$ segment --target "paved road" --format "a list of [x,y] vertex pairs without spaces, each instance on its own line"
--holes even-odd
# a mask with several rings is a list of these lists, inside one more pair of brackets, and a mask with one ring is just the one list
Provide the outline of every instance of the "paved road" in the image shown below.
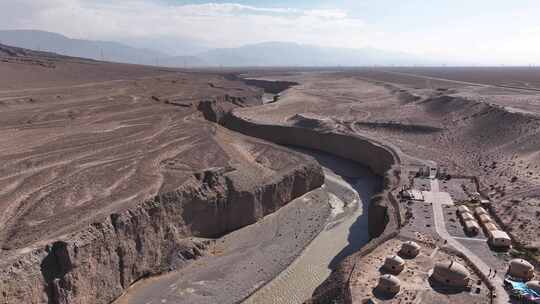
[[[476,265],[481,272],[487,277],[490,272],[490,267],[479,257],[450,235],[446,229],[442,206],[442,202],[438,199],[439,195],[431,195],[428,202],[432,204],[433,208],[435,225],[436,231],[440,237],[448,241],[449,246],[450,245],[467,256],[472,263]],[[508,294],[503,287],[503,281],[504,279],[501,273],[494,278],[492,280],[497,296],[495,299],[494,303],[501,303],[499,304],[509,303],[509,299]],[[439,192],[439,183],[437,179],[431,179],[431,192]]]
[[497,84],[487,84],[483,83],[473,82],[454,80],[446,78],[435,77],[417,74],[411,73],[400,72],[384,70],[380,72],[391,74],[400,75],[417,78],[421,79],[430,80],[440,81],[465,85],[481,87],[487,87],[485,88],[493,87],[505,89],[515,91],[533,91],[537,92],[540,91],[540,88],[528,87],[522,87],[512,86]]

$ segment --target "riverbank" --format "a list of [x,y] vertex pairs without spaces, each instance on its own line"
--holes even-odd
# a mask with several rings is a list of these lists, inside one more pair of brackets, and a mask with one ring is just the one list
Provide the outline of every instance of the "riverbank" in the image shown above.
[[380,190],[383,181],[366,168],[356,163],[324,153],[300,149],[303,153],[307,153],[316,158],[323,167],[325,174],[325,188],[329,193],[335,212],[328,222],[325,228],[309,245],[295,261],[274,279],[243,302],[244,304],[267,303],[292,304],[302,303],[309,299],[317,287],[328,278],[337,265],[346,257],[360,249],[369,241],[368,224],[368,207],[371,196]]
[[207,254],[183,268],[177,271],[143,281],[131,288],[124,296],[117,300],[114,304],[143,304],[156,302],[205,304],[216,303],[235,303],[246,297],[257,288],[273,278],[296,257],[309,242],[323,229],[330,212],[327,193],[322,189],[317,189],[287,204],[279,210],[256,223],[233,232],[221,238],[209,241]]
[[[325,186],[289,203],[273,214],[267,216],[259,222],[236,231],[210,243],[209,254],[176,272],[147,280],[137,284],[114,304],[140,304],[163,299],[168,302],[197,303],[237,303],[259,289],[255,294],[264,296],[253,303],[266,303],[271,302],[267,297],[274,299],[274,295],[289,299],[287,295],[294,294],[295,303],[301,303],[308,298],[316,287],[330,274],[332,266],[339,262],[339,257],[364,244],[369,238],[366,227],[367,223],[366,204],[380,180],[366,168],[352,162],[325,154],[311,152],[323,166],[326,179]],[[281,284],[289,285],[289,290],[274,289],[270,292],[258,293],[268,289],[266,282],[275,281],[276,276]],[[294,280],[296,284],[288,284],[299,274],[304,280]]]

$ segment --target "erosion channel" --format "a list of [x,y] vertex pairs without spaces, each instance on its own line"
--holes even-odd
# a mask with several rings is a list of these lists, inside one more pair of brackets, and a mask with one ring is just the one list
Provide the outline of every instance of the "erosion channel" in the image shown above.
[[310,298],[315,288],[325,280],[340,260],[358,249],[369,241],[368,230],[367,205],[371,196],[381,188],[382,180],[365,167],[351,161],[313,150],[297,149],[316,158],[324,168],[325,176],[325,185],[292,202],[255,224],[248,226],[212,242],[209,249],[210,254],[198,260],[191,265],[176,272],[142,281],[134,286],[115,303],[119,304],[158,303],[262,303],[301,303]]

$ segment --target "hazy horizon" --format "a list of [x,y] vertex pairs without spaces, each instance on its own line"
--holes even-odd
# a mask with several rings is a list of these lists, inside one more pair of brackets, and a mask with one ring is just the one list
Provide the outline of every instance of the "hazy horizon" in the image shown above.
[[394,52],[406,53],[442,62],[457,62],[480,65],[540,65],[540,38],[540,24],[535,13],[540,11],[540,3],[533,1],[474,1],[426,1],[415,0],[400,4],[390,0],[376,1],[352,1],[348,0],[332,1],[319,0],[309,1],[261,1],[245,0],[215,1],[193,0],[119,0],[112,4],[105,1],[73,0],[58,0],[42,1],[22,0],[15,3],[0,2],[0,29],[33,29],[58,33],[71,38],[121,42],[129,45],[182,55],[214,48],[227,48],[272,41],[292,42],[304,45],[352,49],[373,48]]

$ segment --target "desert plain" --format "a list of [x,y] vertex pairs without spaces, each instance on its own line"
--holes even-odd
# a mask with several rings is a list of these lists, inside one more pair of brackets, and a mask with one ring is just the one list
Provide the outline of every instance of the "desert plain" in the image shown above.
[[[531,67],[442,67],[422,68],[380,67],[305,69],[295,68],[188,70],[108,63],[0,46],[0,300],[5,303],[361,303],[368,300],[392,303],[444,303],[448,302],[507,303],[512,300],[502,286],[510,259],[525,258],[538,269],[540,244],[540,69]],[[456,216],[457,205],[475,205],[481,199],[496,227],[510,235],[513,248],[501,252],[487,246],[488,233],[468,236]],[[406,271],[398,276],[403,283],[396,297],[385,297],[375,290],[385,256],[397,254],[401,243],[412,240],[421,245],[420,258],[406,261]],[[445,289],[428,281],[435,263],[448,260],[464,264],[474,285],[465,290]],[[399,192],[407,187],[424,191],[424,201],[405,201]],[[422,178],[417,172],[428,166],[449,174],[450,179]]]

